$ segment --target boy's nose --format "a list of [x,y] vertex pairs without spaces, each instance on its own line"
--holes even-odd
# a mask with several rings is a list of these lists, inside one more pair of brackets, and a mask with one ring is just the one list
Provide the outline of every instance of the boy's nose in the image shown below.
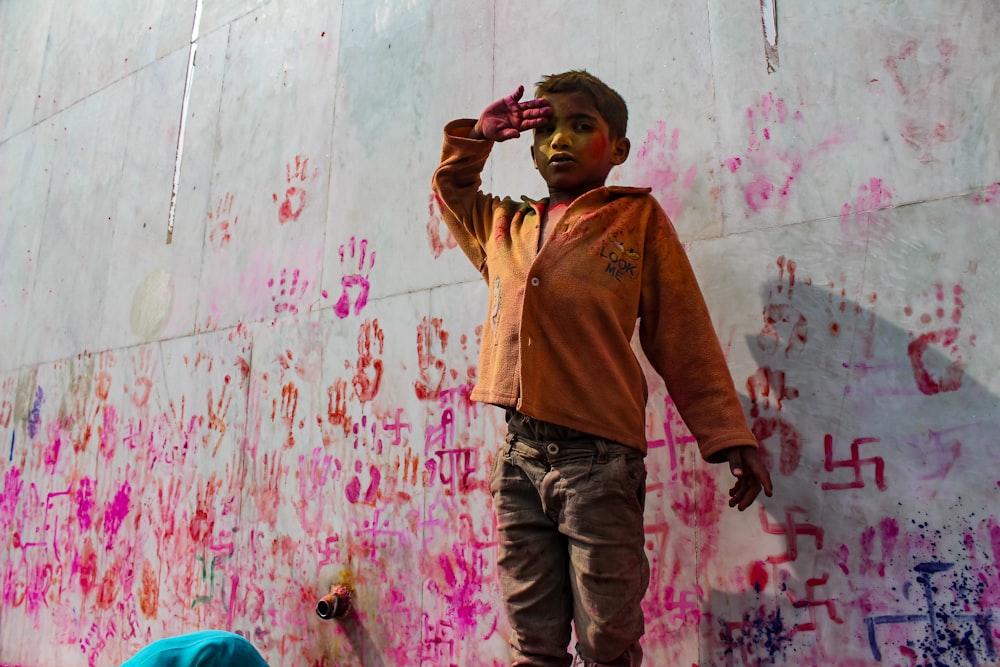
[[562,130],[557,130],[553,133],[550,144],[553,148],[565,148],[571,145],[569,133]]

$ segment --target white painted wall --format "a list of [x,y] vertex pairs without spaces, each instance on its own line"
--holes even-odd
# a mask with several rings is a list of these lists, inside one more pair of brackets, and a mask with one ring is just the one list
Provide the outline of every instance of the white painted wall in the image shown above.
[[[447,119],[476,115],[488,102],[544,74],[583,66],[612,84],[630,103],[633,155],[611,180],[652,187],[687,242],[752,425],[769,453],[776,495],[743,515],[725,508],[726,471],[701,464],[655,378],[649,412],[648,552],[653,566],[645,644],[648,665],[851,665],[996,664],[1000,606],[1000,470],[995,453],[1000,385],[997,296],[1000,207],[1000,21],[993,1],[776,3],[777,53],[766,54],[761,3],[600,0],[487,2],[206,0],[196,20],[196,1],[12,0],[0,4],[0,618],[0,664],[116,665],[153,639],[207,627],[240,631],[276,665],[503,665],[506,629],[495,581],[492,508],[483,482],[501,430],[496,410],[468,403],[486,291],[431,207],[429,182]],[[496,193],[543,195],[523,141],[497,146],[484,181]],[[357,615],[345,623],[321,621],[313,611],[319,597],[340,581],[355,586]],[[176,200],[172,200],[180,137],[183,141]]]

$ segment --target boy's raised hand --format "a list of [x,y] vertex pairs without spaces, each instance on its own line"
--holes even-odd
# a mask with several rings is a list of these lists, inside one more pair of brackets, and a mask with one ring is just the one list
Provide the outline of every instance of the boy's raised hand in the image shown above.
[[729,507],[737,507],[741,512],[751,505],[757,497],[762,489],[768,497],[772,496],[773,490],[771,479],[769,473],[760,458],[757,449],[747,446],[729,448],[725,453],[732,473],[738,479],[729,492],[730,497]]
[[524,92],[524,86],[519,86],[513,93],[490,104],[483,112],[469,136],[473,138],[484,138],[499,142],[519,137],[521,132],[544,125],[553,111],[545,98],[532,99],[525,102],[519,102]]

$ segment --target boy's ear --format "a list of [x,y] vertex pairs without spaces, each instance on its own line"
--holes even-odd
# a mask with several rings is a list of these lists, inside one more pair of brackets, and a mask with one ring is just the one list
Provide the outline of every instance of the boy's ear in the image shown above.
[[529,147],[533,166],[537,171],[537,164],[535,161],[535,154],[534,147],[533,145]]
[[622,137],[613,141],[611,156],[612,162],[615,166],[623,164],[626,160],[630,151],[630,140],[624,137]]

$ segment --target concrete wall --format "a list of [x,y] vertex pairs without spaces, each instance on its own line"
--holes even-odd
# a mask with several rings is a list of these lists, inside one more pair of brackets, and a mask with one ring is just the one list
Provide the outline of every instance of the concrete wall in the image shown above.
[[[658,379],[650,377],[648,551],[653,568],[645,646],[650,665],[996,665],[1000,604],[1000,467],[998,460],[1000,213],[1000,17],[992,0],[799,2],[663,1],[187,0],[9,0],[0,4],[0,661],[9,665],[116,665],[152,639],[208,627],[242,632],[273,665],[502,666],[508,658],[494,563],[494,520],[484,479],[500,433],[500,414],[469,402],[486,290],[431,206],[429,179],[439,154],[441,126],[546,73],[586,67],[618,89],[630,104],[633,154],[611,181],[652,187],[687,242],[751,423],[766,449],[777,493],[743,515],[725,508],[728,472],[701,464]],[[494,193],[544,195],[523,140],[497,146],[484,180]],[[314,604],[336,582],[355,587],[357,616],[345,622],[319,620]]]

